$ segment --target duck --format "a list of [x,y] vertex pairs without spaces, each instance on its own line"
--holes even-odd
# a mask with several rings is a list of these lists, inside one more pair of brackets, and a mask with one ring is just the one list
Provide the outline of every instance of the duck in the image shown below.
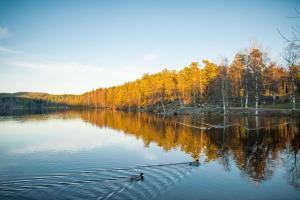
[[143,173],[139,173],[141,174],[130,177],[130,180],[133,181],[143,181],[144,178]]
[[196,159],[195,161],[189,163],[190,166],[199,166],[200,165],[199,160],[200,159]]

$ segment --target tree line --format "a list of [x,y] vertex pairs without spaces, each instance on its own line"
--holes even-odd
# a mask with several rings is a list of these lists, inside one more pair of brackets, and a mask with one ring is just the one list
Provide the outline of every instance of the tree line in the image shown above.
[[158,73],[152,74],[146,74],[141,78],[131,82],[118,86],[106,88],[100,88],[86,93],[81,96],[75,104],[82,104],[95,107],[119,109],[136,110],[156,104],[163,105],[171,101],[178,100],[181,105],[186,104],[194,106],[198,106],[206,103],[223,105],[225,112],[229,105],[243,107],[247,108],[251,105],[258,107],[259,104],[292,102],[295,110],[296,94],[300,94],[299,87],[300,72],[299,59],[299,46],[292,42],[286,49],[283,57],[286,62],[285,66],[280,65],[270,59],[267,54],[263,52],[258,48],[252,48],[247,51],[237,53],[230,64],[225,58],[219,65],[208,60],[203,60],[201,63],[197,62],[193,62],[179,71],[166,69]]
[[178,101],[181,108],[183,105],[198,106],[202,106],[206,104],[221,105],[226,113],[229,106],[235,106],[247,108],[254,105],[257,109],[260,104],[292,103],[292,108],[296,110],[296,98],[300,91],[299,83],[300,75],[299,54],[300,46],[291,42],[285,50],[283,56],[286,65],[280,65],[270,59],[267,53],[255,47],[236,53],[231,63],[228,63],[227,58],[218,64],[208,60],[203,60],[201,63],[197,62],[193,62],[179,71],[166,69],[160,72],[153,74],[144,74],[141,78],[134,81],[127,82],[122,85],[106,88],[99,88],[80,95],[53,95],[42,93],[15,93],[17,97],[33,99],[40,99],[52,103],[57,103],[63,105],[118,109],[127,110],[131,111],[145,109],[152,106],[157,105],[163,108],[168,103]]

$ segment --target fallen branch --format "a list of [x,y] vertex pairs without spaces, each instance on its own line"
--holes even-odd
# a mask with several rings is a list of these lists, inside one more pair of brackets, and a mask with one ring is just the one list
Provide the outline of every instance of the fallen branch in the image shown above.
[[232,124],[228,124],[224,126],[223,123],[217,124],[216,125],[203,122],[197,122],[195,123],[203,124],[212,128],[218,128],[216,129],[224,128],[232,126]]
[[213,128],[218,128],[216,129],[224,128],[232,126],[231,124],[225,125],[224,127],[223,123],[217,124],[215,125],[207,123],[202,122],[200,123],[208,126],[209,126]]
[[210,127],[200,127],[196,126],[183,123],[179,122],[175,122],[178,124],[189,127],[203,130],[208,130],[212,128]]

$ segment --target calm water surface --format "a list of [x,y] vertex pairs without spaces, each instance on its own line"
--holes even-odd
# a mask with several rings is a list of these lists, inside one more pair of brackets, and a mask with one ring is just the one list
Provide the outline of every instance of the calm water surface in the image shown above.
[[[300,127],[298,118],[267,116],[253,117],[230,116],[226,118],[216,115],[202,115],[195,117],[186,116],[174,118],[165,118],[152,115],[103,111],[69,111],[44,114],[0,117],[0,199],[300,199],[300,138],[299,131]],[[144,181],[129,179],[137,175],[144,172]],[[197,159],[201,160],[199,166],[188,163]]]

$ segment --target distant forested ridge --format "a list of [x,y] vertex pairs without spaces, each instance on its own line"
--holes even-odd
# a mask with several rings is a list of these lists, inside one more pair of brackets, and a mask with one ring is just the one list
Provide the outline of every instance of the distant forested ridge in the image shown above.
[[[286,65],[282,66],[269,59],[267,54],[256,48],[252,48],[247,51],[237,53],[230,64],[225,58],[222,63],[217,64],[205,59],[201,63],[193,62],[179,71],[171,70],[166,69],[160,72],[153,74],[144,74],[141,78],[134,81],[124,83],[123,85],[106,88],[99,88],[80,95],[55,95],[43,93],[26,93],[0,94],[1,108],[17,105],[22,105],[21,101],[24,100],[31,106],[39,105],[42,106],[78,106],[104,108],[131,110],[136,110],[145,109],[150,106],[157,105],[163,107],[167,102],[178,101],[180,105],[187,104],[195,106],[203,105],[204,103],[220,105],[226,107],[230,105],[248,108],[248,105],[263,104],[272,104],[297,101],[300,93],[300,68],[298,56],[300,47],[291,45],[286,49],[284,57]],[[28,103],[28,99],[41,100]],[[297,53],[296,58],[293,54]]]

